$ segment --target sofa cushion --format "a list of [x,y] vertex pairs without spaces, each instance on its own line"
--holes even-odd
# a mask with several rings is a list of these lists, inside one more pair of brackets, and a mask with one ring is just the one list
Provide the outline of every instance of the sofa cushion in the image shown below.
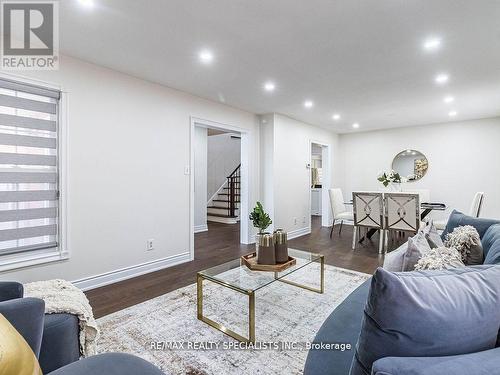
[[372,375],[441,375],[445,374],[462,375],[485,375],[500,374],[500,348],[497,348],[476,353],[453,356],[437,357],[387,357],[376,361],[373,366]]
[[351,375],[370,375],[373,363],[378,359],[391,356],[400,357],[446,356],[464,354],[488,350],[495,347],[500,326],[500,267],[487,265],[446,270],[392,273],[379,268],[372,279],[370,292],[364,313],[364,318],[351,369]]
[[475,218],[464,214],[456,210],[453,210],[449,218],[445,228],[440,237],[444,240],[447,234],[452,232],[454,228],[459,226],[470,225],[474,227],[478,232],[481,239],[482,239],[485,233],[491,225],[500,223],[499,220],[479,218]]
[[482,240],[482,244],[485,257],[484,264],[500,264],[500,224],[496,224],[489,227],[484,236]]

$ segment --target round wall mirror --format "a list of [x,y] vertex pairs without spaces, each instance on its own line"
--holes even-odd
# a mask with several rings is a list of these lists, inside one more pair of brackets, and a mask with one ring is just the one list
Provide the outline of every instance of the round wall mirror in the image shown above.
[[394,171],[399,173],[401,177],[405,177],[409,182],[416,181],[422,178],[426,173],[428,169],[428,161],[426,157],[421,152],[414,150],[409,149],[403,151],[396,155],[392,163],[392,168]]

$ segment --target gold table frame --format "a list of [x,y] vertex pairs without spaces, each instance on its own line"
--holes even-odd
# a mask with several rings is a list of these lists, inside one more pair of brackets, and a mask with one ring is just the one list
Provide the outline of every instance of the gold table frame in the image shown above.
[[[197,272],[197,318],[212,327],[237,340],[243,342],[255,343],[255,290],[246,290],[230,284],[202,274],[201,272]],[[248,313],[249,311],[248,337],[245,337],[239,334],[225,326],[203,315],[203,280],[207,280],[240,293],[248,296]],[[275,272],[274,277],[275,281],[279,281],[287,284],[320,294],[324,294],[324,256],[319,254],[318,259],[313,260],[309,263],[291,272],[279,277],[279,273]],[[287,280],[283,279],[296,271],[313,263],[317,263],[319,260],[320,266],[320,288],[315,288]]]

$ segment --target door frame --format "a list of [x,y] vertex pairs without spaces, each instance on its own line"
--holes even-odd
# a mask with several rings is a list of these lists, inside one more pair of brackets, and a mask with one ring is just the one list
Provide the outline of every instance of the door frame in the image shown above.
[[329,189],[331,188],[332,180],[332,148],[331,144],[326,143],[312,139],[310,139],[309,146],[309,178],[308,182],[309,190],[309,221],[311,216],[310,214],[312,205],[310,187],[311,183],[312,163],[312,148],[314,143],[322,147],[322,163],[323,177],[321,193],[321,213],[322,217],[321,222],[323,227],[329,227],[331,224],[331,214],[329,198]]
[[194,260],[194,154],[195,128],[196,126],[240,133],[241,137],[241,145],[240,149],[241,155],[240,184],[240,243],[245,244],[250,243],[249,234],[249,193],[250,195],[249,183],[250,143],[251,133],[248,129],[191,116],[190,119],[190,174],[190,216],[189,225],[190,235],[189,248],[191,260]]

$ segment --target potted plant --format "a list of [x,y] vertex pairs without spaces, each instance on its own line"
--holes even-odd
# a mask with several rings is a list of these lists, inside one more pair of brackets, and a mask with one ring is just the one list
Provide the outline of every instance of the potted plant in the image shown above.
[[265,231],[272,223],[270,216],[265,212],[261,203],[257,202],[249,217],[252,222],[254,227],[258,228],[259,232],[256,236],[256,244],[257,262],[261,264],[276,264],[275,256],[273,235]]

